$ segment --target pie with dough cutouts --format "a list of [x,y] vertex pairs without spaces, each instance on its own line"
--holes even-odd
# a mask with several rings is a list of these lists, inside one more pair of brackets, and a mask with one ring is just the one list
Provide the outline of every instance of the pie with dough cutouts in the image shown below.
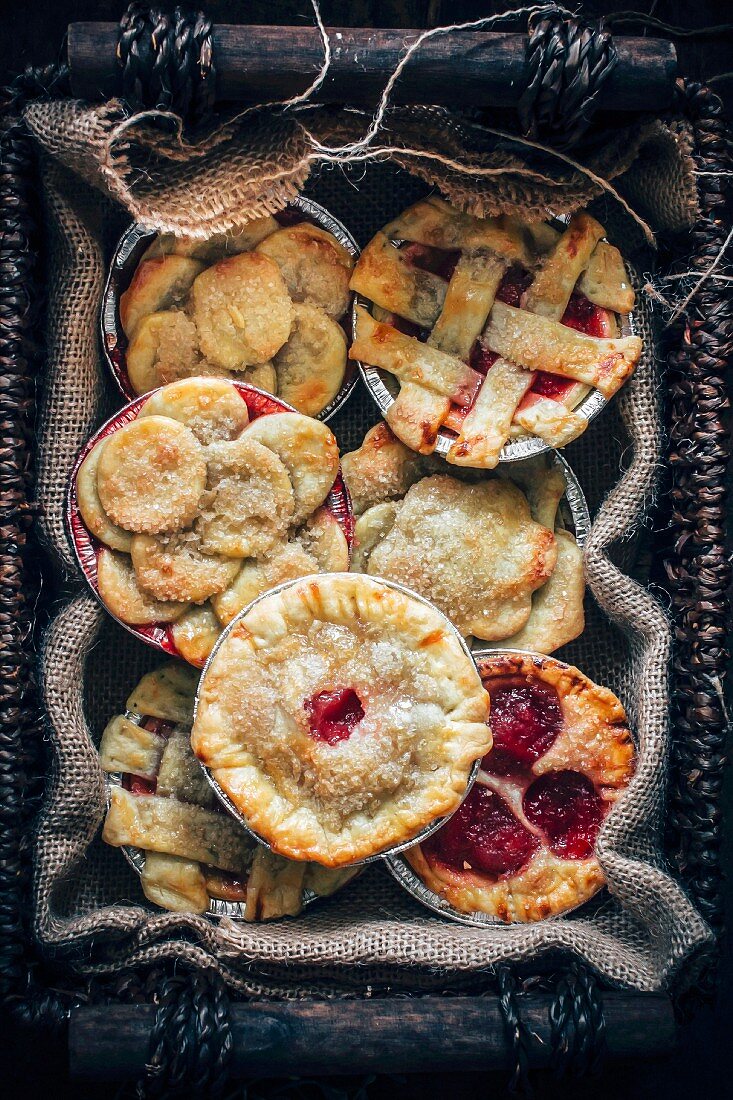
[[411,839],[461,804],[474,761],[490,748],[486,696],[473,663],[450,623],[434,608],[413,595],[374,578],[342,573],[303,578],[267,594],[232,625],[209,663],[200,684],[192,738],[194,752],[255,834],[280,855],[336,867],[360,861]]
[[518,653],[494,654],[479,659],[479,670],[491,700],[489,721],[494,745],[483,760],[478,777],[466,801],[445,826],[403,855],[426,886],[460,913],[485,913],[507,922],[529,922],[564,913],[587,901],[603,887],[605,878],[597,853],[597,838],[607,815],[634,775],[635,752],[623,705],[609,690],[593,683],[580,670],[550,658]]
[[368,431],[361,448],[343,457],[342,468],[357,514],[351,570],[403,583],[436,604],[475,645],[490,641],[549,654],[582,633],[584,626],[584,584],[582,553],[573,534],[565,529],[561,501],[566,491],[566,479],[557,459],[543,455],[503,466],[498,475],[469,470],[435,474],[436,459],[414,453],[397,439],[384,423]]
[[[328,426],[295,412],[269,413],[250,419],[247,402],[235,383],[219,378],[204,377],[181,380],[152,393],[141,405],[135,417],[103,435],[80,464],[75,483],[79,516],[100,546],[90,549],[97,567],[88,574],[104,604],[122,622],[138,628],[166,626],[166,647],[198,665],[204,665],[223,627],[253,598],[279,583],[305,575],[349,568],[349,544],[339,521],[325,504],[339,472],[338,446]],[[142,635],[158,640],[150,631],[141,630]]]
[[592,388],[609,399],[631,375],[643,349],[637,335],[619,335],[620,320],[633,310],[634,296],[620,252],[604,239],[605,228],[586,212],[576,213],[562,232],[547,223],[536,227],[509,216],[481,219],[464,214],[434,196],[415,204],[378,233],[362,252],[349,285],[371,306],[359,305],[350,358],[390,374],[398,391],[385,416],[395,435],[416,452],[431,454],[441,432],[448,438],[447,461],[457,466],[494,468],[507,441],[533,435],[553,447],[564,446],[584,431],[588,421],[577,409]]
[[[357,873],[349,869],[332,870],[309,863],[294,863],[264,849],[222,808],[191,748],[190,731],[197,678],[190,679],[179,665],[169,664],[146,675],[128,699],[126,713],[114,716],[104,730],[99,749],[101,768],[114,777],[102,838],[112,846],[138,850],[136,862],[145,896],[153,903],[174,912],[226,912],[251,921],[298,915],[308,898],[329,896]],[[216,908],[219,902],[238,903],[234,906]]]
[[307,416],[318,416],[330,409],[345,385],[348,361],[346,335],[341,324],[353,297],[348,285],[355,259],[333,234],[306,221],[284,227],[271,217],[264,217],[204,242],[162,234],[147,248],[120,303],[121,324],[128,341],[125,353],[126,384],[138,395],[177,380],[210,375],[226,378],[237,377],[279,397]]

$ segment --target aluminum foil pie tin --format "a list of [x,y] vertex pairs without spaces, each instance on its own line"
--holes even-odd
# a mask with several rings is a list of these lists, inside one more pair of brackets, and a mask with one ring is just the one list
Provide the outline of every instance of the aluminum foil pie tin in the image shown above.
[[[245,903],[238,901],[229,901],[211,898],[206,915],[217,918],[226,917],[245,920]],[[136,873],[141,876],[143,872],[145,863],[145,850],[133,846],[125,845],[120,848],[124,857]],[[112,787],[123,787],[123,773],[105,773],[107,809],[109,809]],[[302,904],[304,908],[319,900],[325,900],[319,895],[307,889],[302,893]],[[125,717],[138,726],[145,720],[143,716],[133,712],[127,711]],[[340,889],[349,884],[347,880]],[[182,727],[173,727],[177,730]]]
[[[131,625],[114,615],[101,598],[98,590],[97,567],[98,556],[105,547],[86,527],[78,506],[76,482],[77,475],[84,460],[98,442],[136,419],[142,407],[158,390],[154,390],[147,394],[136,398],[112,416],[91,438],[79,453],[73,468],[68,485],[65,506],[65,523],[68,537],[80,568],[93,594],[107,613],[127,631],[147,644],[171,656],[183,659],[175,644],[168,624]],[[354,522],[349,494],[339,470],[323,506],[329,510],[341,527],[351,548]],[[274,413],[295,411],[292,407],[279,399],[249,384],[232,381],[247,405],[251,420]]]
[[[128,287],[143,255],[158,234],[137,223],[133,223],[120,238],[112,259],[104,290],[100,315],[100,329],[103,352],[116,386],[127,401],[137,397],[128,377],[125,358],[128,341],[120,324],[119,305],[120,297]],[[292,224],[294,214],[297,220],[306,220],[331,233],[345,249],[358,259],[359,247],[350,232],[320,204],[308,198],[298,196],[288,204],[283,212],[273,215],[285,225]],[[359,373],[357,365],[348,359],[341,388],[331,402],[315,418],[327,422],[341,409],[354,389]],[[351,322],[351,311],[347,311],[341,323]],[[351,333],[347,331],[347,338],[350,342]]]
[[[411,895],[424,906],[433,912],[451,921],[476,927],[487,926],[508,928],[527,927],[520,922],[507,922],[492,914],[483,912],[466,913],[456,909],[447,901],[428,887],[408,862],[399,855],[390,854],[384,861],[393,878]],[[512,655],[518,655],[540,661],[557,659],[531,651],[506,648],[486,648],[473,651],[472,655],[480,673],[483,662],[491,658]],[[605,887],[601,891],[577,905],[562,912],[531,923],[545,923],[563,918],[595,900]],[[558,660],[557,664],[566,664]]]
[[552,463],[561,469],[566,483],[565,495],[560,502],[558,511],[560,520],[563,526],[573,532],[577,543],[581,547],[585,546],[591,527],[591,519],[586,499],[577,477],[566,459],[557,451],[550,451]]
[[[387,371],[359,362],[359,369],[369,392],[384,417],[394,403],[399,389],[399,381]],[[549,445],[537,436],[522,436],[508,441],[502,450],[499,463],[507,463],[519,461],[553,450]],[[607,404],[608,400],[597,389],[592,389],[572,410],[590,423]],[[434,453],[445,458],[456,437],[442,428],[438,433]],[[638,334],[633,310],[628,316],[617,316],[620,336],[624,337]],[[355,329],[357,305],[371,310],[373,303],[364,297],[357,294],[353,307],[353,324]],[[638,286],[638,279],[633,268],[623,259],[631,285]],[[557,228],[564,229],[567,219],[553,218],[549,221]]]
[[[209,668],[228,635],[249,612],[254,607],[263,600],[279,593],[308,578],[300,578],[279,585],[258,597],[239,613],[227,627],[217,641],[203,669],[196,695],[194,706],[194,724],[196,717],[201,688]],[[441,827],[453,814],[449,814],[436,819],[413,837],[384,849],[365,858],[342,866],[362,866],[382,860],[388,855],[394,855],[425,840]],[[374,578],[387,587],[403,594],[423,604],[442,616],[470,662],[475,665],[475,660],[465,640],[454,625],[428,600],[401,584],[380,578]],[[272,846],[251,828],[243,814],[217,782],[209,768],[202,765],[205,774],[221,803],[255,840],[272,850]],[[471,767],[462,802],[469,793],[480,768],[480,758]],[[314,575],[314,580],[323,575]]]

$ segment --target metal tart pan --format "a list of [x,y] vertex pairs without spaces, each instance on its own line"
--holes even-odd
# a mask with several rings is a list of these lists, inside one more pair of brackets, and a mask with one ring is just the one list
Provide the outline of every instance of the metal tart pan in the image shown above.
[[[309,578],[299,578],[277,586],[258,597],[239,613],[220,636],[202,671],[194,706],[194,723],[196,717],[201,689],[210,666],[228,635],[249,612],[254,607],[263,600],[279,593]],[[362,866],[381,860],[388,854],[394,855],[426,839],[446,822],[452,814],[437,818],[413,837],[343,866]],[[251,836],[270,850],[272,846],[250,827],[245,816],[229,796],[220,786],[209,769],[202,764],[205,775],[223,805],[231,815],[235,817]],[[442,616],[470,662],[475,665],[474,656],[455,626],[428,600],[402,585],[379,577],[380,583],[421,603]],[[467,796],[479,771],[480,763],[478,758],[471,768],[462,800]],[[322,574],[313,576],[314,580],[319,578]]]
[[[589,898],[557,914],[543,918],[541,922],[507,922],[492,914],[481,912],[466,913],[455,908],[443,898],[428,887],[409,863],[398,855],[394,856],[390,854],[385,860],[388,870],[399,885],[424,906],[438,915],[457,923],[474,926],[514,928],[561,919],[579,910],[596,899],[607,888],[604,886]],[[510,654],[518,654],[539,660],[553,660],[560,664],[565,664],[552,657],[526,650],[490,648],[473,651],[473,656],[480,673],[482,662],[488,658]]]
[[[117,387],[127,401],[138,397],[130,382],[126,366],[126,352],[128,341],[121,326],[119,310],[120,297],[128,287],[143,255],[158,234],[137,223],[133,223],[120,238],[112,258],[104,290],[99,318],[101,342],[106,362]],[[290,202],[283,212],[273,215],[285,225],[292,223],[294,214],[299,216],[297,220],[306,220],[329,232],[357,259],[359,254],[358,245],[347,228],[318,203],[310,199],[299,196]],[[315,418],[325,422],[331,419],[343,406],[353,391],[359,374],[357,366],[352,360],[347,360],[343,382],[335,397]],[[340,323],[347,322],[346,337],[350,343],[351,334],[348,330],[348,324],[352,319],[352,310],[347,310]]]
[[[97,557],[105,545],[92,535],[84,523],[78,504],[76,486],[77,475],[83,461],[98,442],[137,418],[141,408],[158,390],[154,390],[133,400],[115,414],[98,430],[81,450],[74,465],[68,484],[65,506],[65,523],[67,534],[79,566],[93,594],[111,617],[130,633],[147,644],[169,655],[184,660],[173,640],[168,624],[157,624],[138,626],[126,623],[111,612],[99,594],[97,576]],[[339,470],[323,506],[330,511],[343,530],[350,549],[352,544],[354,523],[349,494]],[[252,421],[262,415],[295,411],[291,406],[264,391],[245,383],[232,381],[246,402]]]
[[[359,369],[369,392],[384,418],[394,403],[399,389],[399,382],[389,372],[359,362]],[[538,437],[528,435],[509,440],[501,451],[499,463],[507,463],[520,461],[552,450],[551,446]],[[589,423],[607,406],[608,400],[597,389],[593,389],[572,409]],[[438,433],[434,453],[445,458],[456,437],[442,428]],[[621,337],[638,334],[633,311],[627,316],[616,315]],[[364,297],[357,294],[354,301],[352,326],[355,332],[357,305],[371,310],[373,303]],[[634,269],[623,259],[631,285],[638,286],[638,280]],[[551,218],[550,223],[562,230],[569,219]]]

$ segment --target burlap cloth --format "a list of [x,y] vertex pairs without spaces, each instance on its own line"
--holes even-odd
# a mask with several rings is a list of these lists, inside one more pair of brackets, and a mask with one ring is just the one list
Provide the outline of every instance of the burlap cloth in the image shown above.
[[[236,989],[275,996],[332,995],[378,989],[448,989],[476,982],[497,961],[534,959],[563,948],[585,959],[612,982],[648,991],[663,987],[684,960],[710,939],[708,930],[664,865],[661,837],[668,749],[669,626],[660,604],[630,574],[636,545],[648,524],[664,442],[652,315],[643,295],[636,319],[646,352],[632,381],[566,454],[586,491],[594,522],[585,556],[589,593],[587,630],[560,655],[619,693],[638,739],[638,769],[629,790],[602,830],[598,851],[610,888],[573,915],[527,927],[471,928],[433,916],[402,891],[379,865],[370,867],[341,894],[294,919],[256,926],[160,912],[146,906],[138,880],[119,852],[102,844],[99,833],[106,802],[94,743],[141,673],[161,658],[113,623],[82,588],[63,527],[63,501],[72,461],[87,436],[120,401],[100,356],[97,321],[105,268],[116,239],[130,216],[160,228],[204,234],[233,224],[249,213],[280,209],[299,188],[327,206],[362,242],[409,203],[436,185],[448,198],[480,214],[513,209],[562,212],[593,201],[611,236],[645,273],[653,260],[640,218],[658,230],[681,230],[696,216],[696,199],[685,127],[651,120],[611,134],[585,157],[593,178],[574,165],[433,109],[392,111],[374,143],[359,147],[368,120],[357,114],[312,110],[291,118],[275,113],[248,113],[192,147],[149,120],[128,124],[118,104],[96,109],[65,102],[30,106],[26,119],[40,146],[48,255],[48,366],[40,401],[38,485],[45,540],[73,590],[46,634],[40,659],[54,764],[35,842],[35,932],[43,950],[86,972],[108,972],[168,956],[216,967]],[[361,384],[333,425],[343,449],[355,447],[378,416]],[[352,142],[351,161],[323,150]]]

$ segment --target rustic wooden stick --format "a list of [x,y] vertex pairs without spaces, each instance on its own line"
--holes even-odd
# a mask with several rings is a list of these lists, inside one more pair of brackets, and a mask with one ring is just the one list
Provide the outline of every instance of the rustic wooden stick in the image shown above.
[[[232,1006],[233,1061],[232,1076],[342,1075],[374,1071],[402,1073],[457,1070],[476,1071],[511,1066],[512,1057],[497,997],[418,998],[361,1000],[348,1002],[239,1003]],[[138,1077],[144,1069],[155,1009],[147,1005],[80,1007],[71,1013],[69,1036],[70,1073],[74,1079],[119,1080]],[[608,1056],[614,1058],[650,1057],[668,1052],[674,1047],[675,1028],[671,1003],[666,995],[606,992],[603,996]],[[552,1053],[549,1011],[551,995],[520,995],[521,1014],[530,1035],[529,1055],[532,1066],[548,1066]]]
[[[512,107],[528,81],[525,54],[526,35],[468,31],[429,38],[410,60],[394,89],[393,103]],[[316,28],[273,26],[217,25],[213,33],[219,100],[255,103],[287,99],[303,91],[323,64],[323,46]],[[418,30],[351,28],[331,28],[328,32],[334,54],[326,81],[315,97],[321,101],[373,106],[407,46],[420,34]],[[614,39],[620,62],[599,94],[599,106],[616,111],[657,111],[670,105],[677,73],[676,51],[672,43],[663,39],[631,37]],[[120,73],[115,54],[118,32],[118,24],[82,22],[69,25],[68,54],[73,94],[86,99],[105,98],[120,93]]]

